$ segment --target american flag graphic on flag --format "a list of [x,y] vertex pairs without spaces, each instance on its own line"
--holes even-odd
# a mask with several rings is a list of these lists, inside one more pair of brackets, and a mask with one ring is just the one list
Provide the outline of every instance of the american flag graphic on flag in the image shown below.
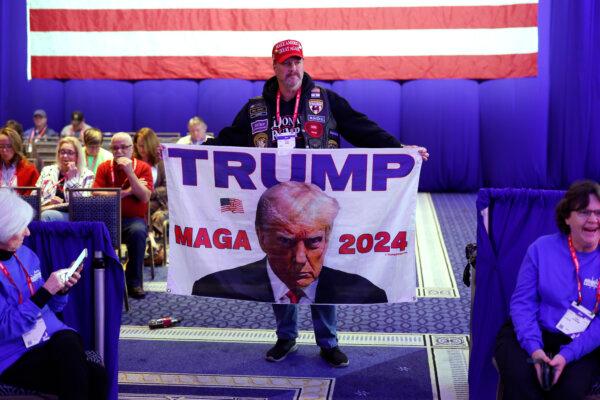
[[220,201],[220,208],[222,213],[226,212],[239,213],[244,213],[243,205],[241,200],[234,198],[221,198]]
[[537,20],[538,0],[226,0],[29,0],[28,5],[28,64],[30,77],[60,79],[118,79],[223,78],[266,79],[273,74],[270,55],[273,44],[283,39],[296,39],[303,43],[306,69],[315,79],[331,80],[344,79],[501,78],[533,76],[537,75],[538,31]]

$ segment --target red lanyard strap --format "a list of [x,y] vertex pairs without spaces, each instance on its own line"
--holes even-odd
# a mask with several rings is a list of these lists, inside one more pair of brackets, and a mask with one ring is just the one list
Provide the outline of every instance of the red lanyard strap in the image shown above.
[[[18,292],[19,298],[19,304],[23,304],[23,296],[19,288],[12,277],[10,273],[4,264],[0,261],[0,270],[4,274],[11,284],[15,287]],[[28,287],[31,295],[35,294],[35,289],[32,282],[31,278],[29,274],[15,253],[14,257],[21,268],[25,276]]]
[[[296,121],[298,116],[298,112],[300,100],[301,90],[301,86],[296,93],[296,97],[293,115],[292,122],[292,127],[296,126]],[[279,90],[277,91],[276,100],[276,120],[279,125],[281,122],[280,107],[281,95],[281,91]]]
[[[579,274],[580,266],[573,243],[571,235],[569,235],[568,240],[569,249],[573,263],[575,268],[577,284],[578,298],[577,302],[579,306],[582,302],[582,283]],[[594,314],[597,314],[600,304],[600,278],[597,283],[596,294],[596,300],[595,305],[593,311]]]

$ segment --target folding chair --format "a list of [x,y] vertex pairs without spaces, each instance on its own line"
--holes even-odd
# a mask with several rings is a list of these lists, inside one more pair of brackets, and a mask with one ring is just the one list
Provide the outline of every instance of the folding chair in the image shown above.
[[[120,188],[89,188],[85,189],[69,189],[69,213],[70,221],[97,221],[105,223],[108,229],[113,247],[117,249],[120,262],[122,262],[121,241],[121,203]],[[125,309],[129,312],[129,306],[127,290],[127,286],[125,283]],[[92,196],[83,196],[82,194],[87,192]]]
[[34,213],[33,220],[39,220],[41,215],[41,188],[35,187],[25,187],[21,187],[3,188],[4,189],[12,189],[23,199],[33,207]]

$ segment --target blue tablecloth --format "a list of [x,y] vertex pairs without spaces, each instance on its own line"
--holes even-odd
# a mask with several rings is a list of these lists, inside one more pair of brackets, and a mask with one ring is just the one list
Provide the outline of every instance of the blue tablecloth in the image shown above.
[[105,278],[105,308],[106,312],[105,329],[105,363],[109,380],[109,398],[116,400],[118,393],[118,343],[124,295],[124,280],[123,269],[112,247],[108,231],[103,223],[95,222],[34,222],[29,225],[31,235],[23,242],[38,255],[45,278],[54,270],[66,267],[77,257],[83,248],[87,248],[89,255],[85,262],[81,280],[70,292],[68,305],[63,312],[65,323],[78,331],[83,339],[85,349],[94,349],[94,277],[92,263],[94,252],[99,250],[104,253],[106,269]]

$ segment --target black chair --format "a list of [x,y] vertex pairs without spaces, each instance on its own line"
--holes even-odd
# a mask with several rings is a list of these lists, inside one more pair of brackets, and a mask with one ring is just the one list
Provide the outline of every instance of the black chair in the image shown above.
[[41,188],[37,187],[33,187],[17,186],[19,187],[5,188],[1,189],[12,189],[24,200],[31,205],[34,210],[33,220],[39,220],[41,215]]
[[[121,188],[81,188],[79,189],[69,189],[69,217],[71,222],[84,221],[95,221],[102,222],[107,226],[113,247],[117,249],[117,253],[122,263],[121,240]],[[129,312],[129,305],[126,284],[125,287],[125,309]]]

